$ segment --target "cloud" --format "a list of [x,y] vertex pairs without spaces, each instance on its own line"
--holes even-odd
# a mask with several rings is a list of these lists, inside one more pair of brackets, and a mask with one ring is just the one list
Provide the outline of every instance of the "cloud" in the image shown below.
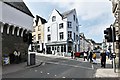
[[53,5],[55,6],[59,6],[57,7],[61,8],[65,10],[69,10],[75,8],[77,12],[78,16],[79,17],[83,20],[87,20],[95,18],[101,15],[106,12],[111,12],[109,11],[113,12],[109,9],[112,9],[109,7],[113,4],[108,0],[51,0],[53,1],[49,0],[23,0],[26,2],[48,2]]
[[[41,10],[41,15],[43,12],[45,15],[46,16],[50,15],[46,13],[49,11],[47,10],[50,10],[52,8],[57,8],[58,10],[62,10],[59,12],[62,12],[75,8],[78,16],[79,22],[83,27],[80,28],[84,28],[82,30],[82,32],[84,32],[86,36],[86,38],[90,38],[101,41],[103,37],[103,32],[105,29],[105,28],[110,26],[110,24],[112,24],[114,20],[112,12],[112,5],[111,1],[107,0],[23,0],[26,2],[47,2],[51,5],[45,5],[47,12],[45,10],[45,9],[42,11]],[[39,10],[34,10],[34,12],[39,13],[40,13],[41,8],[40,10],[39,8]],[[102,19],[100,18],[103,17]],[[50,14],[51,12],[52,12],[51,10]],[[44,3],[43,4],[44,6]]]
[[109,27],[110,27],[111,22],[107,22],[106,24],[102,23],[97,25],[95,25],[88,27],[87,28],[83,26],[81,30],[85,32],[82,32],[85,34],[86,38],[91,38],[96,41],[99,42],[101,42],[103,40],[104,36],[104,30]]
[[67,1],[67,0],[63,2],[62,1],[60,2],[53,2],[52,4],[60,7],[61,8],[69,10],[75,8],[79,17],[81,17],[82,20],[87,20],[95,18],[103,14],[103,13],[107,13],[112,12],[111,9],[111,5],[112,5],[110,1],[106,1],[106,0],[100,2],[100,0],[93,0],[89,1],[87,0],[83,0],[77,1],[79,0],[74,0],[74,3],[73,0],[68,2]]
[[106,2],[110,0],[51,0],[53,1],[49,0],[25,0],[23,1],[32,2]]

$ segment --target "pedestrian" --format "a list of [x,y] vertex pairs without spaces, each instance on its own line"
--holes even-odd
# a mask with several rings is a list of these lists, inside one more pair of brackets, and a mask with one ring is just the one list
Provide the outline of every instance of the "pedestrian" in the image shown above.
[[106,52],[106,57],[107,55],[109,60],[109,56],[110,54],[107,50]]
[[71,57],[73,60],[73,55],[74,55],[72,50],[71,53]]
[[86,58],[87,61],[87,54],[84,50],[83,56],[84,54],[84,62]]
[[89,61],[89,59],[90,51],[87,51],[87,61]]
[[74,54],[74,59],[77,60],[75,51]]
[[92,59],[93,53],[91,50],[89,55],[90,63],[94,61]]
[[14,53],[15,59],[15,63],[19,63],[17,62],[18,60],[18,55],[17,57],[18,53],[18,52],[15,48],[13,55]]
[[101,67],[104,67],[105,69],[106,65],[106,55],[105,51],[102,51],[100,55],[101,63]]
[[21,61],[21,54],[18,50],[18,63],[22,62]]
[[13,64],[15,60],[15,55],[12,53],[9,54],[10,60],[10,64]]
[[97,63],[96,58],[96,53],[94,51],[92,56],[93,60],[92,62],[95,64]]

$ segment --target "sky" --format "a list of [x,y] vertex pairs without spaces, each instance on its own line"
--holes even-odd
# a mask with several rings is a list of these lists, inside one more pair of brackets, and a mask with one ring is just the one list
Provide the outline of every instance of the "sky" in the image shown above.
[[61,13],[63,13],[64,12],[75,8],[77,13],[77,16],[79,21],[79,25],[82,25],[80,26],[79,27],[79,32],[82,33],[80,32],[84,33],[85,37],[88,39],[92,39],[96,42],[98,43],[103,42],[104,36],[104,30],[112,24],[114,23],[114,17],[112,11],[112,5],[111,1],[107,0],[43,0],[45,1],[39,0],[23,0],[33,14],[34,16],[38,15],[42,17],[47,20],[48,20],[50,15],[54,9],[56,9]]

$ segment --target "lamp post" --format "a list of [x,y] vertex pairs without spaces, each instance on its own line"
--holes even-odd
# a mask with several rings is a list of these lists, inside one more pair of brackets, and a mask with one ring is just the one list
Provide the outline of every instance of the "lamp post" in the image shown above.
[[[113,64],[114,72],[116,72],[116,67],[115,56],[116,56],[115,49],[115,45],[114,40],[115,42],[114,37],[115,36],[113,31],[112,29],[112,36],[113,48],[113,55],[112,53],[113,59]],[[110,27],[112,27],[113,30],[114,26],[114,25],[111,24]]]

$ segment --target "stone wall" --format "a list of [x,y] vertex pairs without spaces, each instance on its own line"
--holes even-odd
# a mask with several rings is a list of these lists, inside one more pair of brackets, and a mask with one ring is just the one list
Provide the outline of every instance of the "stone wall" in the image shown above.
[[[14,34],[15,35],[10,34],[6,34],[6,33],[5,31],[2,35],[2,56],[5,54],[9,54],[13,53],[15,49],[18,51],[20,51],[21,55],[22,61],[25,61],[27,59],[28,45],[27,43],[23,42],[23,37],[18,36]],[[26,53],[26,54],[25,55],[25,53]]]

